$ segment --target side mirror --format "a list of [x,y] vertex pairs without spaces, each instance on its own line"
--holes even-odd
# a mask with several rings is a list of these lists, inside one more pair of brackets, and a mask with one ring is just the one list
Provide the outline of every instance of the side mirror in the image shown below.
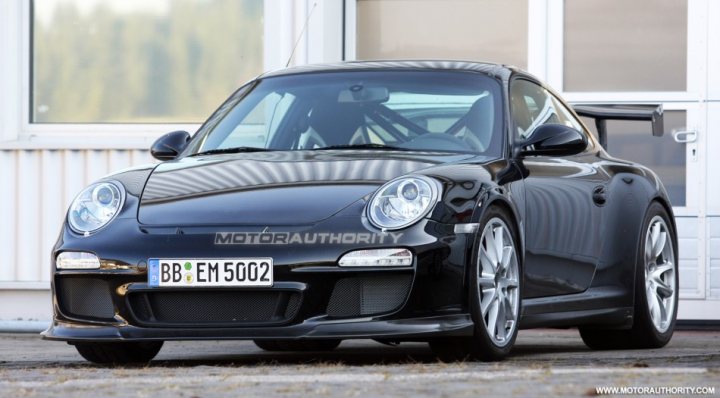
[[175,131],[166,134],[157,139],[152,145],[150,150],[151,154],[154,158],[162,161],[175,159],[186,147],[191,137],[189,133],[185,131]]
[[520,149],[520,155],[525,156],[541,155],[548,156],[565,156],[577,154],[585,150],[588,144],[588,140],[586,136],[574,128],[559,124],[545,124],[536,128],[531,135],[525,140],[519,143]]

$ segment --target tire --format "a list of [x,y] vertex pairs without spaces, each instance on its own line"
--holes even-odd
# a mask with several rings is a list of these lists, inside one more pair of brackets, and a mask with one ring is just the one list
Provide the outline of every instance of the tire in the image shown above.
[[163,341],[158,342],[133,342],[111,343],[78,343],[74,345],[76,349],[82,357],[91,362],[99,364],[121,364],[146,363],[152,360],[158,353],[163,345]]
[[[659,348],[665,346],[670,340],[674,331],[678,305],[678,259],[676,234],[667,212],[663,206],[656,202],[652,202],[647,211],[643,223],[642,234],[637,256],[634,299],[634,318],[632,328],[627,330],[605,330],[594,328],[580,328],[581,337],[587,346],[594,349],[622,349]],[[648,276],[652,278],[648,284]]]
[[291,352],[294,351],[306,352],[317,351],[331,351],[338,347],[342,340],[337,340],[333,339],[331,340],[253,340],[254,344],[260,348],[266,351]]
[[474,325],[474,337],[446,338],[433,340],[429,342],[431,348],[439,359],[446,362],[470,359],[477,359],[483,361],[496,361],[505,358],[510,352],[517,337],[521,307],[522,275],[521,258],[518,254],[517,238],[518,234],[511,217],[506,211],[498,207],[490,207],[480,220],[469,275],[469,307]]

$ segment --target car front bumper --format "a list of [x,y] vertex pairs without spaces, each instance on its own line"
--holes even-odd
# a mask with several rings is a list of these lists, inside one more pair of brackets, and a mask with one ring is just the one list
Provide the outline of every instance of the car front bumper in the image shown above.
[[[405,247],[415,253],[412,267],[349,268],[337,266],[337,261],[345,252],[369,247],[362,245],[329,244],[325,245],[216,245],[213,240],[218,228],[152,228],[139,226],[135,219],[116,219],[111,230],[81,238],[65,227],[53,254],[71,250],[93,252],[101,259],[102,267],[97,270],[57,270],[53,264],[53,287],[54,323],[43,335],[45,339],[73,341],[116,341],[139,340],[368,338],[383,339],[424,340],[439,336],[472,334],[472,323],[466,306],[465,261],[474,234],[465,233],[455,234],[453,226],[425,220],[408,229],[401,236],[371,247]],[[147,259],[152,258],[240,258],[270,256],[274,259],[274,286],[267,288],[152,288],[147,283]],[[302,231],[337,231],[340,224],[344,230],[367,232],[367,228],[356,221],[335,219],[332,225],[315,225]]]

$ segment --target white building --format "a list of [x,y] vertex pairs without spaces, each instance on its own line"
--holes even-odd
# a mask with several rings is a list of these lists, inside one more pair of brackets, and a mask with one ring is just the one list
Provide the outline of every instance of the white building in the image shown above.
[[150,161],[146,148],[162,133],[183,128],[191,132],[241,82],[262,71],[286,66],[294,45],[298,45],[290,64],[385,58],[447,58],[504,62],[525,68],[553,86],[572,102],[662,103],[666,111],[666,136],[654,139],[640,124],[609,123],[608,152],[643,163],[659,172],[673,200],[680,236],[681,319],[720,320],[720,165],[713,150],[720,147],[720,0],[709,0],[359,0],[0,0],[0,256],[0,320],[50,320],[49,256],[69,202],[84,185],[113,170]]

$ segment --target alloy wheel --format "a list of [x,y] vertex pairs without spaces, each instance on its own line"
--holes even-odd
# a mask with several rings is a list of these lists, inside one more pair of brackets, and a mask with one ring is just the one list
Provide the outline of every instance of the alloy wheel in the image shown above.
[[650,222],[646,235],[645,248],[645,279],[647,302],[651,319],[656,329],[662,333],[668,330],[671,323],[676,301],[674,297],[677,289],[676,285],[674,257],[674,250],[671,237],[666,223],[662,217],[656,215]]
[[519,270],[516,252],[510,231],[504,221],[497,217],[489,220],[482,232],[479,251],[479,266],[477,282],[480,293],[480,304],[482,317],[486,331],[494,344],[498,346],[505,346],[510,340],[517,326],[519,314]]

